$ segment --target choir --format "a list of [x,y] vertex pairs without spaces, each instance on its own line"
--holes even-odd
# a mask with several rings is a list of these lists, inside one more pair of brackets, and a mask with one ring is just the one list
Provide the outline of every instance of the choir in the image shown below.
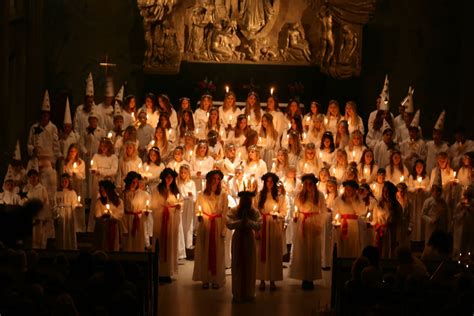
[[[354,101],[347,102],[342,112],[338,101],[331,99],[325,115],[319,102],[311,102],[308,113],[303,114],[299,102],[292,100],[283,112],[275,96],[270,96],[263,108],[257,93],[249,92],[244,108],[238,109],[234,92],[227,92],[222,107],[214,107],[212,95],[203,95],[194,113],[189,98],[181,98],[176,110],[167,95],[147,94],[140,108],[134,95],[124,97],[124,86],[114,95],[113,81],[107,81],[104,101],[96,106],[92,74],[86,81],[84,104],[77,106],[73,120],[68,99],[61,131],[50,120],[51,109],[47,90],[44,96],[39,121],[31,126],[27,142],[28,162],[26,169],[22,165],[19,142],[6,174],[0,201],[5,204],[20,204],[30,199],[40,199],[44,207],[36,218],[33,231],[33,247],[46,248],[48,239],[56,239],[57,249],[77,249],[76,232],[94,232],[96,249],[115,251],[145,251],[156,243],[160,245],[160,278],[167,283],[177,271],[178,259],[186,258],[186,249],[195,248],[193,280],[201,281],[203,288],[219,288],[225,283],[225,268],[229,267],[232,250],[232,267],[239,275],[247,273],[260,281],[261,291],[270,280],[270,290],[276,290],[276,281],[282,280],[282,256],[291,248],[290,278],[301,280],[303,289],[313,289],[313,281],[321,278],[321,269],[329,266],[332,244],[337,243],[340,257],[357,257],[366,245],[377,246],[383,258],[393,258],[395,248],[415,242],[427,242],[433,232],[440,230],[453,234],[455,253],[474,250],[472,225],[474,214],[472,175],[474,142],[466,138],[464,128],[455,129],[455,142],[450,147],[443,139],[445,112],[441,113],[433,129],[432,140],[425,140],[420,130],[420,110],[415,112],[412,87],[399,107],[400,114],[394,118],[391,112],[387,77],[374,110],[365,126]],[[250,256],[256,265],[254,270],[235,266],[249,263],[245,256]],[[240,281],[238,296],[247,297],[242,292],[249,282]],[[253,248],[245,253],[243,246]]]

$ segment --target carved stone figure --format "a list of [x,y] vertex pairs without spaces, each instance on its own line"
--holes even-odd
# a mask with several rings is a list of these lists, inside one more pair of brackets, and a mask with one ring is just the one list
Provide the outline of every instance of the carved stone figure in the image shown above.
[[205,28],[208,23],[206,20],[206,15],[207,9],[200,6],[195,6],[192,11],[191,20],[188,38],[186,45],[186,51],[192,54],[194,59],[198,59],[202,56],[205,49]]
[[169,15],[172,11],[173,7],[176,3],[177,0],[138,0],[137,2],[140,12],[140,14],[143,18],[144,35],[146,44],[146,47],[144,63],[145,66],[150,66],[153,61],[154,50],[155,46],[154,42],[156,38],[156,31],[160,29],[160,25],[163,21],[166,15]]
[[353,56],[355,51],[357,47],[358,40],[357,35],[347,24],[342,26],[342,30],[341,31],[342,37],[339,55],[339,63],[344,64],[350,64],[352,56]]
[[311,52],[309,48],[309,44],[305,37],[305,33],[302,25],[298,22],[290,24],[287,32],[286,45],[283,51],[284,57],[285,55],[285,60],[307,61],[310,62],[311,60]]
[[321,64],[330,64],[334,54],[335,42],[332,27],[333,29],[333,25],[332,16],[330,13],[329,8],[326,3],[320,12],[319,16],[321,20],[322,24],[322,31],[321,38],[322,42],[321,55],[321,61],[320,59]]
[[273,18],[274,12],[273,5],[272,1],[268,0],[239,0],[239,6],[240,26],[243,31],[247,31],[250,35],[254,35],[264,28],[268,21]]

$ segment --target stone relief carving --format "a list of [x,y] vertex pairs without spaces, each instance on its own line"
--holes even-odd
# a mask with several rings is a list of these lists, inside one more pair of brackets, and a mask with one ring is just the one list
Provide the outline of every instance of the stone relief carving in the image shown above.
[[347,78],[359,75],[361,68],[362,27],[369,21],[375,10],[376,0],[137,0],[142,17],[147,46],[144,58],[144,71],[157,72],[178,72],[180,61],[223,63],[276,64],[293,64],[313,66],[319,66],[322,71],[336,78]]

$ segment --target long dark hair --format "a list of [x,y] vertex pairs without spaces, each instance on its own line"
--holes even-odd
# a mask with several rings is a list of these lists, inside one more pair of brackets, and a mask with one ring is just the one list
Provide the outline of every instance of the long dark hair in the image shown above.
[[[181,114],[180,118],[179,129],[179,135],[180,137],[184,137],[185,132],[188,131],[194,131],[195,127],[193,115],[192,111],[189,109],[185,109]],[[189,115],[190,119],[189,123],[185,122],[184,120],[184,116],[185,114]]]
[[[304,184],[302,189],[298,194],[297,199],[303,204],[308,200],[309,196],[309,191],[307,190],[305,185]],[[319,203],[319,191],[318,191],[316,183],[312,183],[313,185],[314,190],[314,194],[313,198],[311,202],[315,205],[318,205]]]
[[[203,191],[204,194],[208,196],[210,196],[212,192],[211,193],[211,188],[210,183],[212,179],[212,177],[208,178],[210,179],[206,179],[206,185],[204,190]],[[216,195],[220,195],[220,194],[222,191],[222,179],[220,180],[215,193]]]
[[116,189],[115,185],[109,180],[103,180],[99,182],[99,189],[102,188],[104,189],[106,193],[106,198],[101,195],[99,199],[103,205],[107,204],[107,201],[110,201],[113,205],[118,206],[119,206],[120,202],[120,198],[115,189]]
[[[258,209],[261,210],[263,209],[267,196],[268,192],[268,188],[266,186],[266,181],[265,179],[263,186],[263,187],[259,194],[258,201]],[[278,201],[278,186],[275,182],[275,180],[271,189],[271,194],[272,198],[276,201]]]
[[[169,168],[165,168],[160,176],[161,180],[157,187],[159,193],[166,198],[168,197],[168,193],[170,192],[174,195],[177,196],[178,193],[179,195],[179,190],[177,185],[176,182],[176,177],[177,175],[175,171]],[[167,175],[171,175],[173,177],[173,181],[170,185],[170,191],[167,190],[166,183],[165,178],[166,180]]]
[[320,147],[321,150],[325,149],[324,142],[325,139],[329,139],[330,141],[330,151],[331,153],[334,152],[335,148],[335,145],[333,135],[331,132],[325,132],[322,137]]

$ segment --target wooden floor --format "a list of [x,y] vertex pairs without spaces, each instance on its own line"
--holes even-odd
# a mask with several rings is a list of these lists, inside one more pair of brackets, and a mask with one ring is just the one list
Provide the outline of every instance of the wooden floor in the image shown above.
[[301,281],[286,278],[289,270],[284,268],[284,280],[277,283],[277,291],[271,293],[268,289],[264,292],[257,290],[255,301],[250,303],[232,303],[231,280],[230,270],[227,270],[226,283],[225,287],[217,290],[209,289],[203,290],[200,283],[192,281],[193,261],[182,261],[179,267],[179,275],[175,276],[171,284],[160,285],[158,298],[159,308],[159,315],[207,315],[232,315],[247,316],[256,315],[261,316],[292,315],[319,315],[318,311],[325,309],[330,300],[330,286],[331,272],[323,272],[323,279],[316,282],[314,291],[301,291]]

